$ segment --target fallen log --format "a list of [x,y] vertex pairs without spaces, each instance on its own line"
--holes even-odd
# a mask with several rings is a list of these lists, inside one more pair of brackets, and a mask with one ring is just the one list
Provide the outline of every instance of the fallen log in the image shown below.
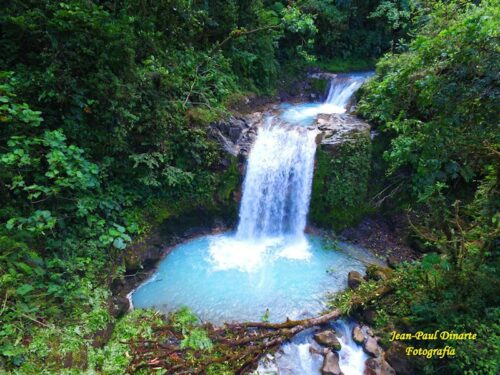
[[305,327],[301,329],[303,329],[311,327],[317,325],[323,324],[331,320],[336,319],[341,316],[341,311],[337,309],[326,314],[316,317],[307,319],[299,320],[291,320],[287,319],[285,322],[281,323],[257,322],[248,322],[240,323],[226,324],[226,326],[233,328],[238,328],[242,327],[249,328],[257,328],[276,329],[291,328],[299,326]]
[[[164,343],[169,338],[175,338],[178,342],[181,335],[168,325],[155,327],[154,331],[158,341],[156,345],[149,340],[132,339],[129,343],[133,353],[133,357],[127,372],[132,374],[139,369],[146,367],[150,369],[161,367],[167,370],[169,374],[205,374],[210,366],[225,365],[235,374],[245,374],[257,365],[260,358],[267,353],[275,351],[284,343],[305,329],[324,324],[339,318],[344,312],[338,308],[327,313],[313,318],[298,320],[287,320],[281,323],[257,322],[228,323],[221,327],[214,328],[210,323],[203,326],[213,344],[212,352],[190,349],[175,349],[175,345]],[[353,296],[350,305],[352,311],[368,304],[391,293],[393,289],[390,285],[385,284],[380,286],[365,296]]]

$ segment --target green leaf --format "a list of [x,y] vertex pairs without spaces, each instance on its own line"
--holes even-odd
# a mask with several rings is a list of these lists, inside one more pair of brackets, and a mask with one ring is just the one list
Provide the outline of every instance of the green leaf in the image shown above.
[[33,290],[34,289],[32,285],[28,284],[22,284],[16,291],[16,293],[21,296],[23,296],[27,294]]

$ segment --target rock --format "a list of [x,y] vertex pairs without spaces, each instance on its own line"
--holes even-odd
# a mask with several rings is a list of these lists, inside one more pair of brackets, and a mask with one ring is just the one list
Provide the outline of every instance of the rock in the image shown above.
[[364,282],[364,280],[362,276],[359,272],[355,271],[350,271],[348,274],[348,286],[352,289],[357,289],[362,282]]
[[364,375],[396,375],[396,371],[382,358],[380,357],[378,358],[370,358],[365,361],[365,370]]
[[377,280],[387,280],[393,271],[389,268],[376,265],[369,265],[366,271],[366,278],[379,281]]
[[377,340],[375,338],[371,337],[367,337],[362,346],[363,346],[363,350],[368,354],[374,357],[378,357],[382,355],[383,351],[378,344]]
[[376,315],[376,311],[372,308],[368,308],[364,310],[362,314],[364,322],[368,323],[366,324],[372,325],[375,323]]
[[321,144],[322,141],[324,136],[324,133],[319,133],[316,135],[315,142],[317,145]]
[[321,345],[326,346],[335,350],[341,350],[341,345],[338,339],[333,330],[325,330],[314,335],[314,338],[317,343]]
[[217,141],[223,151],[228,154],[234,156],[244,155],[245,159],[255,139],[256,133],[256,129],[261,123],[263,114],[260,112],[256,112],[244,117],[229,116],[229,118],[217,121],[211,124],[209,128],[209,136],[216,141]]
[[323,139],[320,146],[325,150],[330,151],[335,149],[342,143],[351,141],[360,136],[370,139],[370,135],[371,125],[353,115],[345,114],[319,114],[315,123],[315,127],[323,133]]
[[123,253],[126,271],[130,273],[135,272],[143,268],[143,265],[148,262],[154,262],[158,260],[162,257],[164,251],[164,247],[162,244],[162,239],[158,235],[154,234],[149,237],[138,241],[128,246]]
[[411,375],[414,373],[413,368],[405,352],[406,346],[402,343],[398,341],[394,341],[386,352],[385,357],[389,365],[390,364],[397,374],[404,375]]
[[388,266],[394,269],[395,268],[401,263],[400,259],[397,256],[393,255],[389,255],[386,259]]
[[330,81],[336,77],[337,77],[337,74],[333,73],[323,72],[316,72],[309,75],[310,78],[318,79],[322,79]]
[[233,143],[236,143],[240,136],[242,132],[242,127],[232,126],[229,128],[229,137]]
[[118,318],[124,315],[130,308],[130,302],[128,298],[119,296],[116,296],[112,298],[111,303],[110,312],[113,317]]
[[328,351],[325,356],[321,370],[322,374],[323,375],[343,375],[339,365],[339,357],[337,353],[330,351]]
[[102,348],[109,340],[110,339],[113,332],[114,324],[110,322],[108,322],[105,328],[98,330],[97,331],[93,333],[92,340],[92,346],[96,348]]
[[361,344],[364,342],[365,338],[360,326],[355,326],[352,331],[352,337],[355,343],[356,342],[357,344]]
[[365,338],[369,336],[372,337],[374,337],[374,334],[371,328],[365,325],[364,324],[361,328],[362,333],[363,333]]

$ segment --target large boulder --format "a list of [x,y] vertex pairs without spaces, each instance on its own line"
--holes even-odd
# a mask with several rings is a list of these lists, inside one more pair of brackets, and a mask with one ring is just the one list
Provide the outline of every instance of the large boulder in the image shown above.
[[319,114],[314,126],[323,134],[323,138],[321,144],[322,149],[330,151],[334,151],[338,146],[346,142],[351,142],[360,136],[370,138],[371,126],[366,122],[353,115],[347,114]]
[[321,369],[322,375],[343,375],[339,365],[339,356],[337,353],[333,352],[330,350],[328,350],[325,355],[322,367]]
[[363,349],[365,352],[373,357],[378,357],[382,355],[383,354],[383,350],[382,349],[378,344],[377,340],[373,337],[367,336],[362,345]]
[[379,357],[377,358],[370,358],[365,361],[365,370],[364,375],[396,375],[396,372],[383,358]]
[[333,349],[337,351],[341,350],[341,344],[334,332],[333,330],[327,330],[316,333],[314,336],[315,341],[319,344]]
[[368,210],[367,201],[368,188],[371,166],[371,148],[370,125],[352,115],[325,115],[321,114],[312,128],[319,130],[320,134],[317,138],[319,144],[317,149],[309,215],[312,222],[317,225],[341,231],[346,228],[355,225],[365,214]]
[[209,129],[209,134],[212,139],[216,140],[224,152],[232,156],[241,156],[242,158],[246,158],[256,137],[257,129],[261,124],[264,116],[262,112],[256,112],[245,116],[233,116],[211,123]]
[[359,272],[355,271],[350,271],[348,274],[348,284],[349,288],[353,289],[357,289],[362,282],[364,282],[364,280],[362,276]]

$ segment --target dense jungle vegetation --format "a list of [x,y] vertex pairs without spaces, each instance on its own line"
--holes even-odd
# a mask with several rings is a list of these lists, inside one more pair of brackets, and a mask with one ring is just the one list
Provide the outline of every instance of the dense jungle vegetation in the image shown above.
[[[431,331],[435,329],[478,332],[480,340],[460,343],[457,358],[422,362],[415,373],[494,374],[498,369],[499,327],[498,289],[499,202],[498,187],[500,134],[498,130],[500,4],[496,1],[365,0],[229,1],[207,0],[132,0],[96,1],[4,0],[0,14],[0,296],[0,372],[25,374],[44,373],[124,373],[131,358],[125,340],[135,335],[152,336],[151,325],[160,321],[154,313],[137,311],[116,321],[110,310],[111,283],[125,273],[119,254],[163,219],[185,215],[201,206],[215,212],[228,202],[228,180],[217,145],[207,135],[209,123],[228,114],[232,106],[247,95],[273,95],[283,82],[314,65],[332,71],[371,67],[376,62],[376,75],[361,89],[358,113],[376,126],[382,147],[374,147],[373,163],[379,174],[376,184],[385,199],[372,209],[387,214],[407,211],[414,245],[427,254],[419,261],[399,267],[392,279],[396,293],[377,307],[379,328],[403,327]],[[185,346],[209,349],[206,337],[195,328]],[[96,343],[95,334],[115,325],[110,343]]]

